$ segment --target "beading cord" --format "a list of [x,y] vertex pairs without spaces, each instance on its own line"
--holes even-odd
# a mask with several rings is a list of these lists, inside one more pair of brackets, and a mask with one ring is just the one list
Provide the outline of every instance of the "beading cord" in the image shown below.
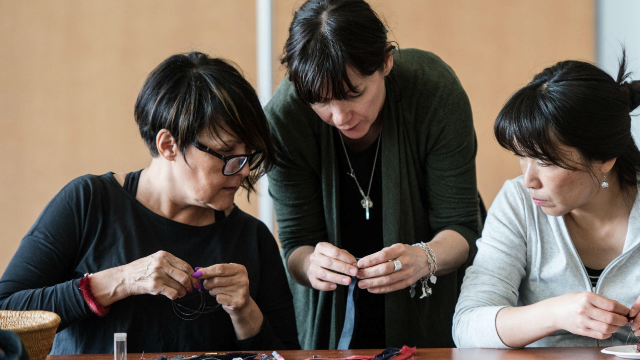
[[[632,323],[630,322],[623,327],[629,327],[629,333],[626,340],[626,345],[631,345],[633,341],[633,345],[639,345],[640,343],[640,337],[637,336],[631,327]],[[612,343],[612,347],[616,343],[613,341],[614,337],[615,336],[611,336]],[[634,343],[633,340],[629,341],[632,335],[635,341]]]
[[172,307],[174,312],[177,316],[183,320],[189,321],[197,319],[200,315],[213,312],[219,309],[221,306],[220,304],[210,307],[206,306],[205,294],[208,294],[208,291],[200,290],[194,287],[200,297],[200,303],[197,309],[192,309],[179,303],[178,300],[184,301],[188,301],[194,298],[194,296],[186,297],[183,299],[172,300]]

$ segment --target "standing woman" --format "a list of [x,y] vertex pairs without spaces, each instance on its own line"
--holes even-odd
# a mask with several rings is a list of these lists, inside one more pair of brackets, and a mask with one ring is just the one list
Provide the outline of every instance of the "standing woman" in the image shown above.
[[[593,64],[577,61],[564,61],[544,70],[509,99],[497,117],[494,130],[500,145],[519,156],[523,175],[505,183],[492,205],[478,247],[478,255],[466,274],[454,320],[454,338],[458,347],[591,346],[626,345],[632,330],[640,329],[640,289],[634,284],[640,276],[640,198],[638,194],[640,163],[640,152],[632,137],[630,113],[640,104],[640,81],[626,82],[624,54],[617,81]],[[633,320],[632,328],[626,327],[627,316]]]
[[451,332],[453,311],[458,296],[460,268],[472,257],[479,228],[479,211],[475,169],[476,141],[469,101],[453,70],[434,54],[416,49],[398,50],[387,40],[387,29],[367,3],[361,0],[309,0],[295,13],[282,59],[288,74],[265,109],[278,151],[278,163],[269,173],[270,193],[274,201],[283,255],[290,275],[302,348],[383,348],[387,346],[453,347]]

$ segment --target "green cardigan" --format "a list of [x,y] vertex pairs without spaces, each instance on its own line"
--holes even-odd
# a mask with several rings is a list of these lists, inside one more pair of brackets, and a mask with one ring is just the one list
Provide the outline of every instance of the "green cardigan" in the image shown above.
[[[439,232],[447,229],[456,231],[468,241],[470,248],[469,265],[475,253],[479,227],[478,196],[476,183],[475,160],[477,146],[469,100],[453,70],[434,54],[416,49],[405,49],[394,52],[394,66],[387,84],[387,93],[383,109],[382,146],[380,152],[382,166],[383,206],[383,238],[385,248],[396,243],[412,244],[430,240]],[[278,151],[278,165],[269,172],[269,193],[273,199],[284,262],[297,247],[326,241],[340,247],[338,169],[334,142],[339,141],[334,130],[320,119],[310,107],[297,99],[293,85],[286,78],[280,85],[265,110]],[[439,278],[433,289],[433,295],[425,299],[411,298],[407,289],[385,294],[386,346],[454,347],[451,333],[453,316],[465,267]],[[339,286],[335,292],[322,292],[299,285],[289,278],[293,294],[299,337],[303,349],[336,349],[345,315],[345,287]]]

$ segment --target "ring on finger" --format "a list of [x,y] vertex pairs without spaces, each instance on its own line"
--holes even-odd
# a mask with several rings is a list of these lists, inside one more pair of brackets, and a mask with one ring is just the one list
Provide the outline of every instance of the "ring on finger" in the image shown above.
[[394,261],[393,259],[394,265],[394,270],[393,270],[394,272],[399,271],[402,267],[402,262],[401,264],[400,260],[396,259]]

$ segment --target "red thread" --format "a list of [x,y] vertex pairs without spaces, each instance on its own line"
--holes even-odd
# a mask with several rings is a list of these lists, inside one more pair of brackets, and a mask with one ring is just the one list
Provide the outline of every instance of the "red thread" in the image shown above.
[[[409,347],[405,345],[402,348],[400,352],[393,356],[388,359],[390,360],[414,360],[417,352],[416,347]],[[381,355],[383,353],[375,355],[369,356],[355,355],[344,358],[308,358],[304,360],[372,360]]]
[[95,298],[92,291],[89,274],[87,274],[80,280],[79,287],[81,291],[84,299],[94,313],[101,317],[105,316],[109,311],[111,307],[105,307],[100,304]]

